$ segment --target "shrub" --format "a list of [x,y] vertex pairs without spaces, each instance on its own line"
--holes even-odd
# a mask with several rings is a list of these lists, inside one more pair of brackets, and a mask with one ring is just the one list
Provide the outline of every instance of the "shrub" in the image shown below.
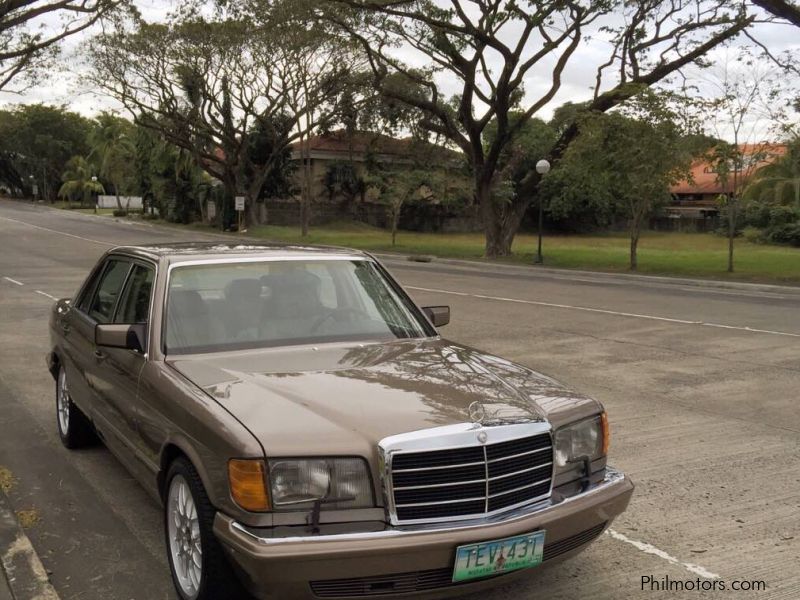
[[770,211],[772,207],[769,204],[756,202],[750,202],[745,205],[743,213],[743,221],[748,225],[757,228],[767,228],[770,224]]
[[794,224],[800,222],[800,214],[796,208],[789,206],[778,205],[770,207],[769,213],[769,227],[777,227],[785,225]]
[[743,229],[743,236],[748,242],[755,243],[765,243],[764,231],[758,227],[748,226]]
[[123,209],[114,209],[113,213],[112,213],[114,217],[123,217],[127,216],[127,211]]
[[769,229],[766,233],[767,240],[772,243],[789,244],[800,248],[800,222],[795,222],[776,226]]

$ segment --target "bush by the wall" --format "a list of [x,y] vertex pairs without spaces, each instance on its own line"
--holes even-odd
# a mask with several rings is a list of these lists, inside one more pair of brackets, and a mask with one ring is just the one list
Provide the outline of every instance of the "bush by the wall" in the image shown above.
[[776,226],[769,229],[765,232],[766,238],[770,243],[789,244],[793,246],[800,247],[800,222],[795,222]]

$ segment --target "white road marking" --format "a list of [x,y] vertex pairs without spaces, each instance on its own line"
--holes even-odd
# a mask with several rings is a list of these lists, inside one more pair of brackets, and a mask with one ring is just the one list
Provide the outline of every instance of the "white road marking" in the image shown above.
[[19,286],[23,286],[24,284],[21,282],[16,280],[9,277],[4,277],[2,278],[10,282]]
[[759,329],[746,326],[733,326],[701,321],[670,318],[658,316],[624,312],[589,307],[552,303],[546,302],[468,293],[439,289],[410,286],[404,286],[408,289],[461,296],[465,296],[483,299],[564,309],[606,314],[625,317],[668,322],[672,323],[710,327],[744,331],[752,333],[759,333],[800,338],[800,334],[796,333]]
[[57,300],[57,298],[51,295],[39,290],[35,290],[36,293],[46,297],[53,300]]
[[720,576],[707,570],[704,567],[690,563],[683,562],[660,549],[648,543],[632,539],[612,529],[608,529],[607,532],[613,539],[629,544],[646,554],[652,555],[662,559],[672,564],[679,566],[700,577],[708,579],[720,579]]
[[0,219],[28,226],[34,228],[81,240],[106,246],[114,246],[114,243],[96,240],[69,233],[36,225],[15,219],[0,216]]

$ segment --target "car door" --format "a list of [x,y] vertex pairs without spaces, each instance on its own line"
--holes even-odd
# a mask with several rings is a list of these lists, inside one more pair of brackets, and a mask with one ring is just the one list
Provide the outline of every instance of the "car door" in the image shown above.
[[98,361],[94,339],[94,330],[97,322],[108,323],[112,319],[118,298],[131,266],[130,259],[118,256],[109,256],[98,270],[96,281],[90,282],[91,286],[83,291],[76,306],[71,309],[63,322],[64,337],[67,347],[67,375],[72,398],[88,417],[93,420],[97,408],[96,379]]
[[[97,400],[95,415],[96,425],[102,430],[105,441],[127,464],[131,471],[138,476],[147,475],[147,470],[137,443],[138,393],[139,376],[147,360],[147,339],[140,350],[105,347],[97,347],[96,359],[95,389]],[[155,265],[138,260],[133,263],[114,313],[113,324],[148,324],[155,274]]]
[[85,368],[89,361],[88,355],[92,352],[89,341],[82,333],[82,324],[94,291],[107,264],[105,260],[98,264],[84,283],[75,298],[57,315],[55,324],[60,338],[61,359],[66,372],[71,398],[86,415],[90,416],[91,394],[86,381]]

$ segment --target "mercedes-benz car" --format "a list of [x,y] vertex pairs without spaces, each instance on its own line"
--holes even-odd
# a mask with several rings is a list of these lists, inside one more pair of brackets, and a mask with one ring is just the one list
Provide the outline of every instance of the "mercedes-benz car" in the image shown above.
[[49,369],[56,381],[56,422],[63,445],[74,449],[100,439],[163,506],[166,553],[177,593],[184,600],[235,598],[357,598],[377,596],[455,597],[507,582],[578,553],[599,536],[626,507],[634,489],[630,479],[607,464],[609,425],[602,404],[528,368],[442,338],[437,331],[451,319],[448,306],[418,307],[375,257],[354,250],[270,245],[233,245],[204,243],[115,248],[104,254],[74,297],[56,301],[50,321]]

